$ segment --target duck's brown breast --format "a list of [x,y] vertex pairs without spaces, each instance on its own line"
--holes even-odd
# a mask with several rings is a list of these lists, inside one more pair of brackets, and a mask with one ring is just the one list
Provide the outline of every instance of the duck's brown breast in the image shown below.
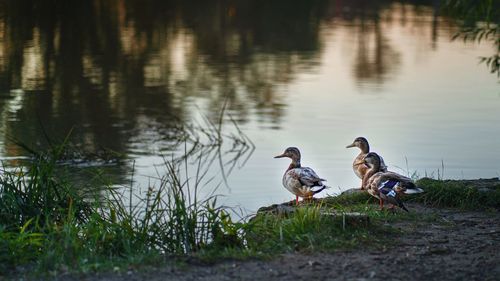
[[355,174],[361,179],[363,179],[364,176],[368,170],[368,166],[367,168],[366,165],[363,164],[364,157],[367,155],[364,153],[360,153],[354,160],[353,165],[353,169]]

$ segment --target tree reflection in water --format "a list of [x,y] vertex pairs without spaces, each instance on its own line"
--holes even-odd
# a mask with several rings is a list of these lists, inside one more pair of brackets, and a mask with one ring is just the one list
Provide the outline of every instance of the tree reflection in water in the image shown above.
[[[177,139],[179,125],[192,117],[192,99],[203,100],[203,110],[211,120],[218,120],[217,110],[227,100],[227,110],[239,123],[248,121],[255,114],[259,122],[279,127],[287,108],[286,88],[300,73],[314,72],[322,61],[323,31],[327,29],[335,31],[340,25],[352,31],[354,59],[352,65],[354,80],[381,85],[396,72],[400,63],[399,54],[385,35],[385,27],[394,24],[405,25],[405,16],[418,15],[420,5],[431,4],[436,1],[413,1],[416,5],[401,4],[396,1],[328,1],[324,0],[302,1],[286,0],[270,1],[262,0],[246,1],[222,0],[214,1],[114,0],[108,1],[24,0],[14,1],[2,0],[0,4],[0,96],[1,130],[25,143],[43,146],[43,133],[40,124],[51,134],[62,137],[73,127],[76,140],[89,149],[103,147],[132,154],[158,151]],[[4,141],[4,155],[15,156],[20,154],[8,141]],[[431,26],[422,28],[434,29],[437,22],[431,21]]]

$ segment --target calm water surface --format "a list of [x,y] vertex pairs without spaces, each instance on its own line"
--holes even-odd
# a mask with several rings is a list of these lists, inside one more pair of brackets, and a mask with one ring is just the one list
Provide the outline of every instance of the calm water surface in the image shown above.
[[[367,136],[373,149],[381,154],[392,170],[406,174],[442,176],[449,178],[497,177],[500,173],[500,89],[498,79],[478,62],[478,57],[493,54],[493,46],[486,44],[469,44],[449,40],[458,28],[452,19],[439,16],[439,1],[259,1],[138,1],[116,0],[75,3],[56,1],[50,6],[40,1],[0,1],[0,156],[6,166],[17,165],[26,153],[8,140],[10,136],[36,147],[47,146],[44,130],[54,138],[62,138],[73,127],[72,140],[88,150],[108,148],[125,154],[128,160],[108,168],[116,184],[128,182],[133,174],[136,190],[147,187],[163,162],[163,156],[183,153],[183,146],[172,151],[172,144],[177,140],[181,123],[200,124],[203,114],[216,123],[221,109],[227,101],[224,132],[234,132],[233,118],[255,145],[255,149],[240,157],[224,183],[217,190],[225,204],[253,211],[264,205],[290,200],[293,196],[281,186],[281,177],[288,164],[288,160],[271,158],[290,146],[301,148],[303,164],[314,168],[332,186],[331,193],[360,185],[350,165],[358,150],[344,148],[357,136]],[[220,181],[219,160],[211,165],[215,185]],[[222,164],[229,161],[233,154],[223,154]]]

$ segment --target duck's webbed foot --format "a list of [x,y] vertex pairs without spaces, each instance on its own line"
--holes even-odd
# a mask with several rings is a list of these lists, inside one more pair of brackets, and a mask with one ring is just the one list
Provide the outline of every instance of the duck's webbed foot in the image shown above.
[[310,203],[314,202],[315,198],[312,196],[307,196],[309,197],[304,197],[303,200],[304,203]]

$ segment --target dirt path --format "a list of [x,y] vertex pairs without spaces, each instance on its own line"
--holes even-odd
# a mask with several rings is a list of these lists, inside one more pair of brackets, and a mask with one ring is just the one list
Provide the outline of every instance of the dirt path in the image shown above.
[[412,230],[411,234],[398,237],[382,251],[364,250],[343,251],[330,254],[287,254],[270,261],[225,261],[212,265],[190,264],[184,268],[168,266],[118,274],[111,273],[81,277],[69,276],[60,279],[65,280],[146,280],[150,281],[163,280],[331,280],[500,280],[500,213],[468,212],[446,209],[434,209],[413,204],[408,205],[413,212],[424,214],[436,214],[442,222],[415,223],[411,222],[398,223],[394,226]]

